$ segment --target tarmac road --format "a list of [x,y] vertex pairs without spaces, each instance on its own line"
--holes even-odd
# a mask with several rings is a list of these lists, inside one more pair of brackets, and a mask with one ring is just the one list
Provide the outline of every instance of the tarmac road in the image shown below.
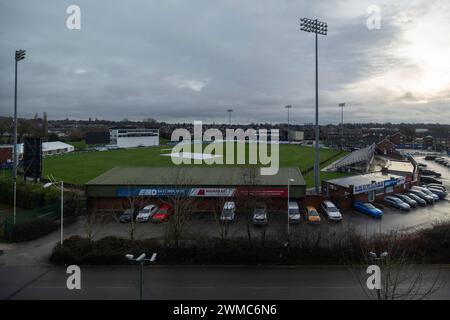
[[[194,300],[198,299],[211,300],[247,299],[256,300],[272,299],[279,300],[304,299],[367,299],[357,278],[349,268],[344,266],[289,267],[279,266],[260,267],[256,266],[217,267],[199,266],[194,267],[178,266],[146,266],[144,270],[144,299],[157,300],[171,299]],[[68,290],[66,286],[67,275],[64,267],[45,266],[37,267],[2,267],[0,274],[0,299],[138,299],[139,270],[137,266],[81,266],[81,290]],[[450,266],[434,267],[427,268],[426,284],[430,284],[435,278],[434,274],[441,273],[441,279],[450,279]],[[446,280],[440,289],[431,297],[435,299],[450,299],[450,285]]]

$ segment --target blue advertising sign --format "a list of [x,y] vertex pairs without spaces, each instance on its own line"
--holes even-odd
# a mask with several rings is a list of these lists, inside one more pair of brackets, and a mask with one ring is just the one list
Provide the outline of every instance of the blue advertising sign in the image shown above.
[[134,188],[120,187],[116,189],[116,193],[118,197],[142,196],[150,196],[154,197],[169,196],[189,196],[190,190],[189,188]]
[[392,179],[384,181],[384,187],[389,187],[396,186],[398,181],[397,179]]
[[380,182],[371,183],[362,185],[354,186],[353,190],[353,194],[358,194],[376,190],[384,188],[384,181],[378,181]]

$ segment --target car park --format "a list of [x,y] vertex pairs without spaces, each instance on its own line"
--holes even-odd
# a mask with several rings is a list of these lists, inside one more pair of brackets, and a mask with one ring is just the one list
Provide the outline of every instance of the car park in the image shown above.
[[227,201],[224,205],[220,216],[220,220],[224,222],[230,222],[234,221],[236,208],[235,202],[231,201]]
[[383,200],[384,203],[392,207],[399,209],[399,210],[408,211],[411,209],[410,205],[409,205],[397,197],[391,196],[386,196]]
[[417,207],[418,205],[417,201],[416,201],[412,199],[406,195],[402,194],[395,194],[397,195],[393,195],[409,205],[412,208]]
[[353,208],[362,213],[371,216],[371,217],[380,218],[383,216],[383,211],[375,207],[375,206],[370,203],[357,201],[352,204]]
[[151,220],[154,223],[159,223],[167,221],[172,213],[172,206],[168,204],[163,204],[158,210],[155,214],[152,215]]
[[425,206],[427,205],[427,201],[416,195],[412,193],[405,193],[404,195],[412,199],[420,206]]
[[335,221],[342,221],[342,215],[337,207],[330,201],[323,201],[321,205],[322,212],[327,215],[328,220]]
[[294,202],[292,201],[288,203],[288,210],[289,222],[292,223],[299,223],[301,219],[300,210],[297,202]]
[[410,192],[411,193],[421,198],[427,202],[427,204],[434,204],[435,201],[434,198],[426,194],[421,191],[413,189],[410,189],[408,193],[407,192],[407,196]]
[[253,215],[253,224],[256,225],[267,225],[268,221],[268,217],[267,210],[266,206],[263,204],[258,204],[254,210]]
[[437,177],[441,177],[441,173],[439,173],[435,171],[427,169],[420,169],[419,167],[420,174],[424,175]]
[[137,214],[135,211],[134,213],[132,209],[126,209],[119,217],[119,222],[122,223],[128,223],[135,220]]
[[152,204],[147,206],[146,206],[142,209],[139,212],[136,218],[136,222],[145,222],[150,220],[153,215],[154,214],[158,211],[158,207],[156,205]]
[[414,190],[418,190],[426,194],[434,199],[434,201],[438,201],[439,200],[439,196],[438,196],[426,188],[417,186],[414,186],[410,189]]
[[309,224],[311,224],[315,225],[320,224],[321,220],[320,216],[315,207],[311,206],[307,206],[306,209],[306,219]]

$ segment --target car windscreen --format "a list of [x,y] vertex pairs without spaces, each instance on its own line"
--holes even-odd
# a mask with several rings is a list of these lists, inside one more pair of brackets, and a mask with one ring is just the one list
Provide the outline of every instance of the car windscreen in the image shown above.
[[327,210],[329,212],[333,212],[331,213],[335,212],[338,212],[339,210],[335,207],[328,207]]
[[310,212],[309,210],[309,215],[312,216],[318,216],[318,212],[315,210],[311,210]]
[[376,209],[372,204],[366,203],[363,205],[368,209]]
[[150,213],[150,209],[143,209],[139,212],[145,214]]
[[224,209],[223,212],[224,215],[231,215],[233,211],[230,209]]
[[299,213],[298,209],[289,209],[289,215],[294,215],[299,214]]

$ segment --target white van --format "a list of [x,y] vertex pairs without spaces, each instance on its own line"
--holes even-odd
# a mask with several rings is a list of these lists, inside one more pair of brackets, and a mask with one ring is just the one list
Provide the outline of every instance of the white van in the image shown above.
[[299,207],[297,203],[295,202],[289,202],[288,204],[288,208],[289,222],[294,223],[299,223],[301,219]]
[[235,217],[235,213],[236,209],[235,202],[231,201],[227,201],[229,202],[225,202],[222,212],[220,216],[221,221],[233,221]]

